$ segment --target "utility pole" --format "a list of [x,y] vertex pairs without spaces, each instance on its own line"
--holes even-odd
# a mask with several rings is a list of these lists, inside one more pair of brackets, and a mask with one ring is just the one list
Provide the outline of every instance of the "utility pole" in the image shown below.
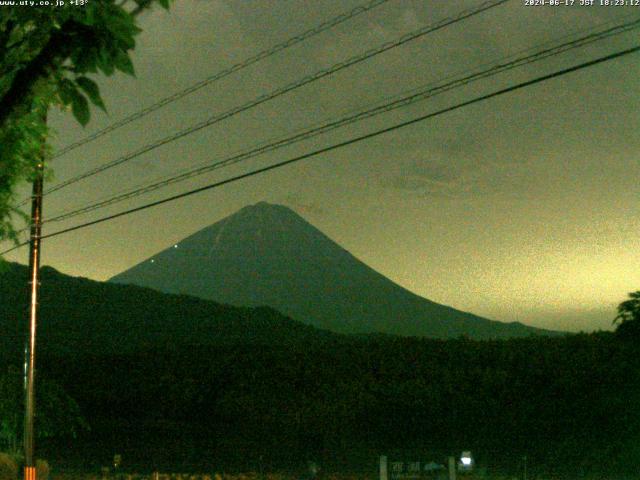
[[454,456],[450,456],[449,458],[448,456],[448,464],[449,480],[456,480],[456,460]]
[[25,354],[25,364],[26,368],[25,389],[24,436],[23,435],[25,461],[24,474],[24,480],[36,480],[36,464],[34,456],[34,424],[35,402],[35,355],[39,284],[39,274],[40,258],[44,171],[44,145],[36,167],[35,177],[33,181],[30,236],[29,271],[30,301],[29,330]]

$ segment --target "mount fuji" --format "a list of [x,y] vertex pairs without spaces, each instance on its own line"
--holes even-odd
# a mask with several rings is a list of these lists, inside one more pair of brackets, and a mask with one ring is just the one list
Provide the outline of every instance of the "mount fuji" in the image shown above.
[[219,302],[248,307],[270,306],[301,322],[341,333],[384,333],[396,335],[447,338],[463,335],[478,339],[518,337],[534,334],[552,335],[559,333],[530,327],[517,322],[507,323],[494,321],[430,301],[405,289],[363,263],[292,210],[284,206],[262,202],[247,207],[203,229],[110,279],[111,282],[149,287],[166,293],[185,294]]

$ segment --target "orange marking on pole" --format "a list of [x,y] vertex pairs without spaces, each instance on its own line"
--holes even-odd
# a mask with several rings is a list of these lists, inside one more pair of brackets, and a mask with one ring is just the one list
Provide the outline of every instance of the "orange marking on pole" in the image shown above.
[[24,480],[36,480],[36,467],[25,467],[24,470]]

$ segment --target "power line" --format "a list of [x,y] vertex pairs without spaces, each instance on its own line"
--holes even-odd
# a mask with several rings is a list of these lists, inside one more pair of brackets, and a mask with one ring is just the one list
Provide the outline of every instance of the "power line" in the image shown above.
[[[259,53],[190,86],[169,96],[164,98],[153,104],[78,141],[64,147],[53,155],[52,159],[58,158],[75,149],[120,128],[157,110],[232,74],[274,55],[344,22],[375,8],[391,0],[373,0],[368,3],[357,7],[350,11],[337,16],[317,26]],[[26,199],[18,203],[18,207],[25,205],[30,199]],[[52,190],[43,192],[47,194]]]
[[[144,182],[114,194],[105,195],[95,200],[93,204],[88,207],[76,208],[70,208],[48,221],[57,221],[63,218],[58,218],[75,212],[84,213],[79,211],[94,205],[98,208],[103,205],[117,203],[120,199],[124,200],[138,193],[142,194],[147,193],[163,186],[163,182],[173,183],[217,169],[226,165],[229,160],[234,160],[239,156],[251,153],[251,156],[262,154],[257,149],[269,147],[280,148],[282,142],[289,140],[293,143],[302,140],[299,137],[302,132],[311,133],[307,127],[294,132],[295,141],[292,136],[284,138],[266,140],[256,145],[248,152],[244,151],[224,160],[212,163],[208,161],[190,169],[184,169],[172,174],[153,180],[153,183]],[[493,62],[478,65],[476,71],[480,68],[491,66],[496,69],[502,66],[494,64],[500,62],[514,61],[520,55],[531,52],[536,52],[535,55],[540,55],[550,50],[548,49],[542,52],[537,50],[551,46],[551,50],[566,47],[565,50],[582,46],[588,43],[625,32],[638,27],[638,20],[629,23],[617,25],[611,20],[589,28],[577,30],[551,41],[513,53]],[[409,94],[424,92],[425,88],[439,85],[433,82],[428,85],[407,91],[385,100],[382,106],[388,105],[389,100],[406,99]],[[581,35],[611,25],[615,26],[572,41],[581,43],[566,43],[558,46],[559,41],[573,38],[577,35]],[[464,69],[441,79],[439,88],[442,86],[442,82],[452,79],[456,79],[456,75],[460,75],[473,70]],[[371,111],[352,110],[347,115],[362,115]],[[529,61],[536,61],[546,57],[540,57]],[[314,131],[325,127],[314,127]],[[487,76],[492,74],[489,68]],[[626,19],[633,17],[633,15],[628,15]],[[558,51],[553,54],[558,54],[564,52]],[[439,91],[432,94],[437,95]],[[305,135],[305,139],[310,137]]]
[[289,92],[326,77],[392,49],[403,45],[431,33],[505,3],[510,0],[488,0],[476,7],[465,10],[452,17],[447,18],[404,35],[395,41],[388,42],[351,58],[286,85],[266,94],[260,96],[240,106],[236,107],[168,136],[142,147],[137,150],[110,162],[106,163],[45,190],[44,195],[49,194],[138,157],[155,149],[203,129]]
[[[325,153],[397,130],[401,128],[421,122],[452,111],[539,83],[640,51],[640,45],[570,67],[498,90],[446,108],[363,135],[286,160],[217,182],[137,207],[58,231],[41,237],[43,239],[57,236],[104,222],[186,197],[231,183],[294,163]],[[29,243],[28,242],[24,242],[0,253],[1,256]]]
[[230,75],[289,48],[310,38],[358,16],[391,0],[374,0],[328,20],[313,28],[303,32],[256,54],[236,64],[169,96],[102,129],[78,141],[61,148],[52,158],[58,158],[75,149],[122,127],[207,86]]
[[489,68],[445,83],[431,84],[404,96],[367,110],[358,112],[313,128],[301,131],[291,136],[272,142],[255,146],[249,150],[230,156],[225,159],[183,172],[153,183],[144,185],[76,209],[70,210],[48,219],[44,223],[61,221],[136,197],[156,190],[254,157],[270,151],[276,150],[350,124],[418,102],[463,86],[475,81],[487,78],[518,67],[552,57],[568,51],[640,27],[640,18],[629,22],[598,31],[574,40],[539,51],[527,56],[512,59],[507,62],[495,64]]

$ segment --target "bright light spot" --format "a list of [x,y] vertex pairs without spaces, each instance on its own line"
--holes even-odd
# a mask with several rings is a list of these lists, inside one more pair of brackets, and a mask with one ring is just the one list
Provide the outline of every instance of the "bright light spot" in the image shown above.
[[178,248],[178,245],[176,244],[175,243],[174,248]]
[[465,469],[469,469],[473,468],[473,458],[470,451],[463,451],[460,457],[460,464],[461,468]]
[[151,259],[151,263],[154,263],[156,261],[153,259]]

